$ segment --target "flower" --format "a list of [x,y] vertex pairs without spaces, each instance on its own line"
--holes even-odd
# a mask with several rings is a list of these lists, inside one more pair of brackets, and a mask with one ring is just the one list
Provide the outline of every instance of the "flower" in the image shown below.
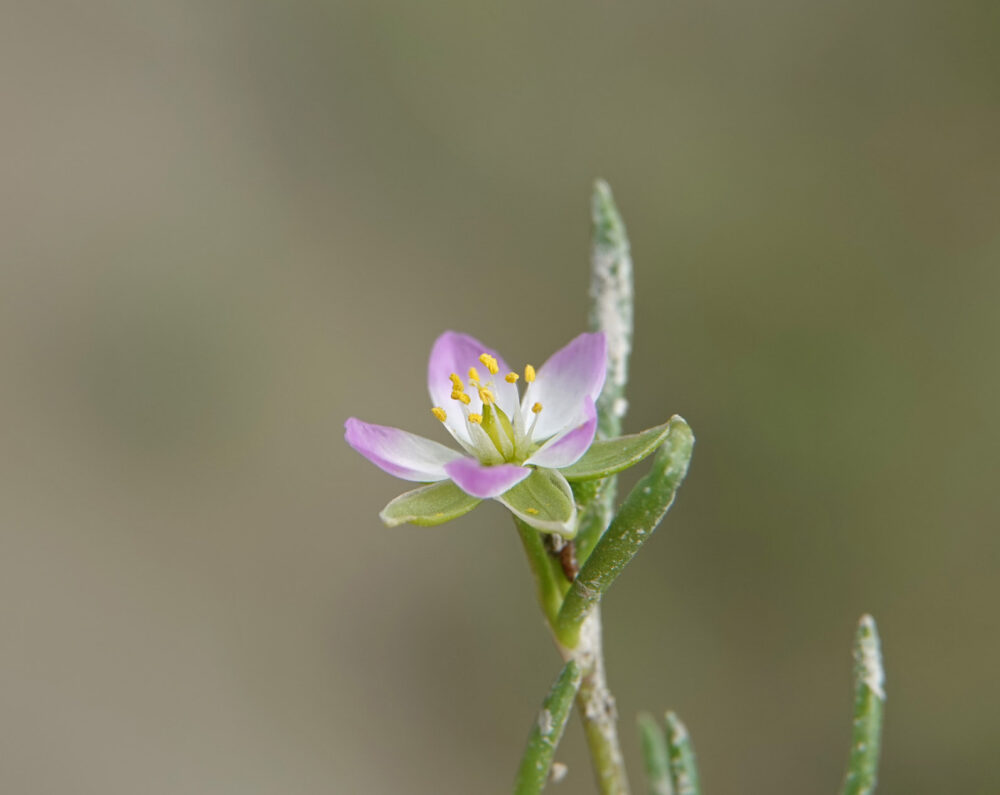
[[[460,446],[462,452],[417,435],[393,427],[370,424],[352,417],[345,422],[345,441],[384,471],[406,480],[432,484],[397,497],[381,514],[388,525],[409,521],[420,524],[436,524],[466,513],[483,499],[496,499],[508,507],[518,518],[540,530],[572,536],[576,529],[576,506],[568,481],[559,471],[577,463],[593,444],[597,423],[596,400],[604,384],[606,369],[606,341],[603,333],[586,333],[579,335],[536,370],[528,364],[521,374],[510,369],[497,352],[468,335],[449,331],[439,336],[432,349],[427,371],[433,413]],[[517,385],[523,381],[523,395]]]

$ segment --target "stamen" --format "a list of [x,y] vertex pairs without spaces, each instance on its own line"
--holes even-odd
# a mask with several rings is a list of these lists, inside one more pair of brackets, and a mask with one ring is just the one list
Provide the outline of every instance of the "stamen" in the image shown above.
[[465,393],[461,391],[456,390],[451,393],[451,399],[460,401],[467,406],[471,401],[470,396]]
[[505,375],[505,381],[512,384],[517,382],[519,377],[517,373],[512,372]]
[[531,408],[532,412],[537,415],[542,411],[543,407],[540,402],[536,402]]
[[468,422],[475,424],[481,424],[483,420],[482,414],[473,413],[468,414]]
[[460,392],[464,391],[464,386],[460,378],[456,373],[452,373],[449,377],[451,381],[453,386],[453,390]]
[[474,366],[469,368],[468,373],[469,380],[478,382],[480,381],[480,377],[477,369]]
[[480,355],[479,359],[492,375],[498,374],[499,369],[498,362],[494,357],[486,353]]
[[529,364],[525,366],[525,381],[529,383],[533,382],[536,377],[536,373],[535,368]]
[[495,398],[493,394],[489,389],[483,388],[479,388],[478,392],[480,399],[483,404],[491,404],[495,402]]
[[433,407],[431,410],[433,415],[441,422],[445,422],[447,418],[447,413],[443,408],[437,407]]

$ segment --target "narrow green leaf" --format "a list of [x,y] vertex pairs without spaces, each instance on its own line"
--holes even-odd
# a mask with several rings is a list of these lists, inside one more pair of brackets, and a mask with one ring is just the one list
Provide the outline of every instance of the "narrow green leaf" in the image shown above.
[[671,772],[675,795],[700,795],[700,784],[694,749],[687,730],[675,713],[669,711],[666,715],[667,735]]
[[387,504],[380,514],[380,518],[387,526],[392,527],[405,523],[427,526],[438,525],[466,514],[479,504],[480,500],[465,493],[450,481],[442,481],[415,489],[400,495]]
[[601,179],[595,183],[592,199],[592,219],[593,231],[591,261],[591,296],[590,325],[592,330],[605,332],[607,344],[608,368],[606,382],[597,402],[598,414],[598,431],[601,438],[620,436],[622,419],[626,409],[624,395],[628,377],[628,362],[631,351],[633,328],[633,269],[627,232],[609,186]]
[[[598,418],[597,439],[607,439],[619,436],[627,404],[625,397],[632,340],[634,303],[633,269],[626,229],[616,206],[610,189],[606,182],[599,180],[594,185],[591,205],[593,230],[591,254],[590,309],[589,315],[591,331],[604,332],[607,343],[607,377],[597,402]],[[601,481],[599,488],[590,498],[580,502],[579,534],[576,541],[578,558],[583,563],[608,526],[614,513],[618,478],[611,476]]]
[[561,642],[569,648],[575,648],[578,642],[580,626],[590,611],[653,532],[671,505],[678,489],[687,472],[695,438],[684,419],[675,415],[669,422],[668,435],[656,455],[650,472],[640,480],[627,497],[607,531],[601,538],[586,561],[567,595],[559,615],[556,629]]
[[654,718],[646,713],[641,713],[638,717],[642,754],[644,761],[649,795],[674,795],[670,768],[668,747],[664,733]]
[[531,729],[515,783],[514,795],[534,795],[542,792],[549,776],[555,752],[563,734],[577,692],[581,684],[582,672],[579,664],[573,659],[566,663],[545,700],[538,716]]
[[520,519],[529,525],[543,532],[557,532],[569,538],[576,534],[576,504],[569,484],[558,471],[539,468],[526,478],[497,499],[509,509]]
[[603,478],[622,471],[638,463],[653,452],[667,436],[669,423],[665,423],[637,434],[617,437],[613,439],[595,441],[581,459],[572,465],[560,470],[563,476],[571,482]]
[[855,639],[854,656],[855,699],[851,750],[841,795],[871,795],[876,789],[885,697],[884,675],[879,636],[874,619],[868,614],[860,619]]

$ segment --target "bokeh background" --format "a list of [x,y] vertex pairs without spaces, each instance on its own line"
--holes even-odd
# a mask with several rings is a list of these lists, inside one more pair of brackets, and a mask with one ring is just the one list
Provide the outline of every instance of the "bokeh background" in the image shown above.
[[[517,538],[504,511],[490,504],[445,527],[384,529],[375,514],[402,487],[346,447],[341,424],[350,415],[441,436],[425,400],[424,369],[431,341],[448,327],[494,342],[512,362],[538,362],[584,327],[588,276],[589,194],[595,176],[610,180],[630,230],[637,271],[637,329],[628,430],[683,413],[699,437],[692,472],[669,519],[606,600],[608,660],[636,789],[640,789],[635,713],[676,708],[694,732],[706,793],[835,792],[846,756],[850,725],[850,645],[857,616],[871,610],[880,622],[889,668],[882,793],[999,792],[1000,684],[997,299],[1000,288],[1000,89],[996,2],[737,2],[271,3],[7,2],[0,27],[0,351],[0,494],[0,791],[20,794],[505,793],[533,715],[560,664],[539,618]],[[581,732],[574,721],[559,756],[571,770],[558,792],[592,793]]]

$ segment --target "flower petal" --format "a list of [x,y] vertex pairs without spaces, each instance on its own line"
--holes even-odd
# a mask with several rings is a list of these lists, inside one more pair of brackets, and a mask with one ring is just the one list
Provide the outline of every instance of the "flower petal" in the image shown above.
[[595,402],[603,386],[606,374],[606,341],[603,333],[583,333],[550,357],[537,372],[536,380],[528,387],[523,404],[528,411],[536,402],[542,404],[533,436],[537,439],[545,439],[555,435],[580,419],[581,397]]
[[531,469],[512,464],[504,464],[492,466],[486,466],[471,458],[462,457],[445,465],[445,471],[459,487],[469,495],[485,499],[499,496],[531,474]]
[[587,397],[584,401],[584,422],[551,438],[524,463],[526,464],[555,469],[569,466],[581,458],[593,443],[597,426],[597,413],[594,401]]
[[[436,340],[431,351],[428,368],[428,387],[433,405],[443,408],[447,411],[446,425],[459,440],[469,441],[469,435],[464,416],[458,404],[451,399],[452,387],[450,376],[454,372],[467,384],[469,368],[475,367],[484,380],[493,382],[492,390],[500,407],[511,417],[519,405],[517,386],[505,382],[504,377],[510,371],[507,365],[498,353],[471,336],[451,331],[447,331]],[[484,352],[495,358],[499,367],[499,373],[492,377],[479,358]],[[475,389],[465,389],[471,399],[469,410],[476,413],[482,413],[482,404]]]
[[396,428],[366,423],[355,418],[349,418],[345,424],[345,440],[357,451],[385,471],[402,479],[421,482],[431,482],[447,479],[445,464],[463,457],[462,454],[436,442]]

